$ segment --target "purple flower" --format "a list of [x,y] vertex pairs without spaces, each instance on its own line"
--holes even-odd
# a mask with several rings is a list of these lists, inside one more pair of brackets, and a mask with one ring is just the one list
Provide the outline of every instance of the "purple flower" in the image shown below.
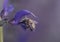
[[[13,20],[10,22],[15,24],[17,23],[18,24],[20,22],[21,18],[27,15],[31,15],[35,17],[36,17],[33,13],[27,10],[21,10],[17,12],[16,12],[15,16]],[[13,22],[13,21],[14,21],[15,22]]]
[[9,0],[4,0],[3,9],[8,12],[10,12],[14,10],[14,6],[12,4],[8,5]]
[[12,12],[14,10],[14,6],[12,4],[8,5],[8,1],[10,0],[4,0],[3,7],[2,12],[1,10],[0,16],[4,21],[11,11]]

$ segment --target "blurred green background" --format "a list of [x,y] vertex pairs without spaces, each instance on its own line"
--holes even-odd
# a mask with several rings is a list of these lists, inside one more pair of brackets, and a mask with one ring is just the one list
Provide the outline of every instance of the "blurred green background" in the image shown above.
[[3,27],[0,27],[0,42],[3,42]]

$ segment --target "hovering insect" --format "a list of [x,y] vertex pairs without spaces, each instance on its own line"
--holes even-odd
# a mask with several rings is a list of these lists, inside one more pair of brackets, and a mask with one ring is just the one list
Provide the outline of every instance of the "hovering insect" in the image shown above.
[[21,21],[20,22],[21,26],[25,27],[26,30],[31,29],[29,30],[33,31],[37,28],[35,27],[37,23],[37,22],[27,17],[25,18]]
[[[36,17],[33,13],[27,10],[22,10],[18,11],[15,15],[15,17],[11,20],[8,22],[15,25],[19,25],[19,23],[22,27],[23,25],[23,28],[27,29],[25,30],[30,29],[32,31],[36,30],[35,29],[35,27],[37,23],[36,21],[27,17],[27,15],[33,15],[31,16]],[[24,18],[23,19],[23,17],[24,17]],[[22,18],[22,19],[21,20],[21,18]]]

